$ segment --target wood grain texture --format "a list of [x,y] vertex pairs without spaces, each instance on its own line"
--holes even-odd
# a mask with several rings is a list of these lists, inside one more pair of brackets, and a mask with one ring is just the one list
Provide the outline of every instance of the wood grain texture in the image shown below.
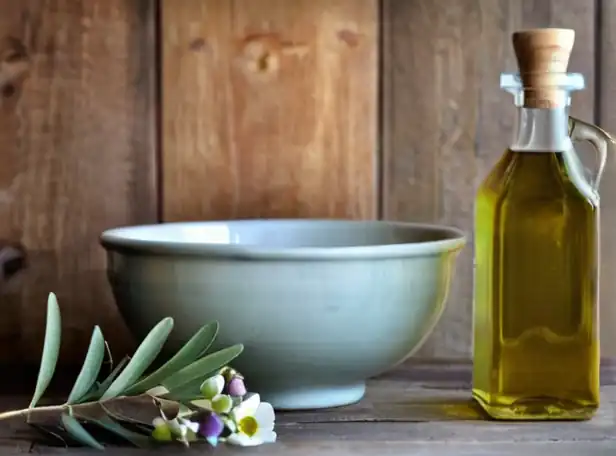
[[[571,0],[443,0],[436,2],[428,0],[384,0],[383,137],[383,164],[384,218],[397,220],[431,222],[457,226],[468,232],[469,244],[460,256],[445,314],[431,337],[419,352],[418,356],[469,357],[471,348],[472,306],[473,207],[476,188],[508,145],[513,133],[515,113],[512,97],[499,88],[499,73],[517,70],[510,34],[520,28],[558,26],[576,29],[576,39],[569,66],[570,71],[582,72],[586,76],[587,90],[574,95],[572,114],[592,121],[594,110],[594,2]],[[616,262],[616,254],[605,262]],[[616,353],[614,348],[608,348],[606,354]]]
[[[616,386],[605,384],[602,388],[602,404],[594,418],[584,422],[544,422],[526,423],[496,422],[488,420],[481,414],[470,400],[470,390],[467,385],[456,383],[455,379],[470,377],[470,363],[451,363],[443,362],[407,363],[387,375],[370,381],[365,398],[358,404],[325,410],[278,413],[276,421],[277,443],[251,449],[255,454],[274,455],[403,455],[416,454],[426,456],[517,456],[521,454],[532,456],[612,455],[616,449]],[[0,422],[0,450],[2,454],[23,453],[30,450],[45,454],[67,452],[65,448],[55,448],[41,444],[30,445],[35,435],[18,421]],[[109,447],[108,451],[110,455],[141,454],[149,455],[177,453],[177,448],[158,451],[132,451],[124,447]],[[29,396],[0,397],[0,409],[15,409],[28,404]],[[613,360],[607,360],[602,367],[602,379],[616,380]],[[216,449],[216,454],[231,455],[246,453],[240,448],[222,446]],[[81,449],[71,449],[69,455],[92,454]],[[193,446],[187,454],[205,451],[202,446]],[[150,414],[145,412],[139,419],[148,421]],[[453,375],[445,378],[441,375],[444,370]]]
[[[601,325],[603,349],[611,354],[616,352],[616,210],[616,157],[609,156],[600,188],[601,200],[601,255],[602,263],[600,283],[601,309]],[[597,112],[598,118],[596,123],[612,134],[616,136],[616,86],[614,82],[616,78],[616,2],[612,0],[602,0],[598,2],[600,10],[597,38],[598,82]]]
[[376,194],[378,6],[375,0],[162,0],[163,104],[163,217],[165,221],[267,217],[375,218],[376,214]]
[[[384,375],[369,381],[366,395],[359,403],[339,408],[283,413],[277,421],[285,424],[360,422],[409,422],[418,423],[451,422],[454,427],[461,421],[472,422],[485,428],[487,435],[493,425],[498,429],[497,433],[509,431],[515,432],[520,423],[497,423],[487,424],[485,415],[471,399],[472,366],[470,362],[455,363],[450,360],[420,360],[404,364]],[[589,426],[595,428],[600,424],[615,427],[616,397],[616,363],[614,359],[603,359],[601,367],[602,400],[600,408]],[[458,436],[461,441],[465,438],[481,441],[488,441],[499,436],[475,435]],[[568,440],[565,436],[558,437],[559,429],[568,430],[555,425],[552,434],[555,439]],[[535,430],[540,435],[551,425],[541,426]],[[587,425],[580,425],[580,430]]]
[[98,236],[104,229],[119,225],[156,221],[154,106],[154,3],[146,0],[0,0],[0,155],[0,237],[22,243],[28,251],[29,268],[20,278],[20,286],[13,286],[1,297],[2,313],[0,320],[0,362],[38,363],[41,351],[48,292],[57,293],[62,312],[63,324],[62,363],[82,362],[94,324],[99,324],[113,347],[121,351],[126,348],[129,338],[116,310],[106,281],[104,252],[98,243]]
[[[395,440],[387,442],[351,439],[331,441],[337,437],[333,436],[323,440],[313,439],[306,443],[302,442],[282,440],[274,444],[269,444],[249,449],[251,454],[265,456],[404,456],[412,455],[429,456],[562,456],[612,456],[616,450],[616,443],[608,441],[556,442],[522,442],[470,443],[429,441],[421,442],[409,442],[402,440]],[[20,441],[1,447],[7,456],[26,454],[89,456],[93,454],[92,450],[79,448],[51,448],[39,445],[32,445],[27,441]],[[178,454],[175,447],[171,451],[164,449],[145,450],[120,447],[106,449],[106,455],[115,456],[153,456]],[[243,455],[247,453],[244,448],[220,446],[215,449],[217,455],[226,456]],[[204,449],[199,446],[181,451],[183,455],[203,455]],[[335,425],[335,429],[346,429],[348,425]],[[319,429],[323,434],[330,425],[325,425]],[[299,428],[299,432],[314,432],[313,430]],[[404,437],[406,430],[400,430],[399,439]],[[284,433],[281,438],[286,438]]]

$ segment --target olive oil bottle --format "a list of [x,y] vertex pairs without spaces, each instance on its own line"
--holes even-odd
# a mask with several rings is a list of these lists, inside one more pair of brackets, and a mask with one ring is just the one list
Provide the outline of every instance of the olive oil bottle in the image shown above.
[[[565,29],[537,29],[513,33],[513,42],[520,73],[501,75],[501,87],[513,94],[517,113],[517,126],[513,141],[481,185],[476,196],[475,215],[474,350],[473,397],[492,418],[508,420],[582,420],[591,418],[599,405],[599,340],[598,321],[599,199],[597,189],[608,151],[614,147],[610,136],[596,126],[569,117],[570,93],[584,87],[583,75],[566,73],[569,56],[574,40],[574,31]],[[599,153],[600,161],[597,174],[590,177],[576,156],[573,143],[579,140],[589,141]]]

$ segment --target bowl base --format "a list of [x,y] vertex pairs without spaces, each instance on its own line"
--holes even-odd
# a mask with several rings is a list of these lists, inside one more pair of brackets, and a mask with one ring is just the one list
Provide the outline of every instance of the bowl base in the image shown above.
[[361,400],[365,394],[366,386],[365,382],[345,385],[331,385],[309,386],[282,388],[261,392],[262,400],[268,402],[273,406],[275,410],[282,411],[319,409],[343,406],[352,404]]

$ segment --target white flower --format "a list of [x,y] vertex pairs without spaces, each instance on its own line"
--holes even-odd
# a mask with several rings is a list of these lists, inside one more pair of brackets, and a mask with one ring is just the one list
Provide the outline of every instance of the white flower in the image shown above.
[[276,433],[274,432],[275,416],[273,408],[268,402],[261,402],[259,394],[252,394],[232,410],[230,415],[236,425],[236,432],[227,437],[226,441],[231,444],[242,446],[255,446],[264,443],[272,443],[276,441]]

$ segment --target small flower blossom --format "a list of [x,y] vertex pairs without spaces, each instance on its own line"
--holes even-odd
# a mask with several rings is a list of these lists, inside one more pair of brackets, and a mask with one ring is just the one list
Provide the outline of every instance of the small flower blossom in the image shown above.
[[220,374],[209,378],[204,381],[201,386],[200,389],[203,398],[210,400],[219,395],[223,392],[225,385],[225,378]]
[[204,415],[199,424],[199,434],[207,440],[212,446],[216,446],[218,442],[219,437],[223,432],[225,428],[225,423],[217,414],[213,413],[208,413]]
[[[160,414],[153,422],[152,438],[162,442],[178,441],[189,447],[189,442],[204,441],[215,447],[220,441],[241,446],[253,446],[276,441],[278,435],[274,432],[275,416],[273,408],[268,402],[261,402],[260,394],[249,394],[244,383],[244,377],[238,372],[229,367],[224,367],[216,374],[202,382],[200,389],[201,395],[191,400],[189,404],[179,403],[179,410],[173,419],[168,419],[161,407]],[[157,396],[158,390],[150,390],[151,396]]]
[[220,394],[211,400],[211,407],[213,411],[219,414],[226,414],[230,412],[233,406],[233,401],[231,397],[227,395]]
[[218,374],[204,381],[201,386],[200,390],[203,398],[192,401],[192,404],[200,408],[214,412],[218,414],[225,414],[229,413],[234,404],[232,398],[228,395],[222,393],[225,388],[225,380],[222,375]]
[[153,420],[154,429],[152,432],[152,436],[155,440],[162,441],[170,441],[173,439],[170,427],[167,424],[162,418],[158,417]]
[[228,366],[224,366],[219,372],[220,373],[218,374],[223,376],[226,382],[230,382],[234,377],[238,377],[243,379],[243,377],[239,372]]
[[158,417],[153,420],[154,429],[152,433],[153,438],[160,441],[167,441],[176,440],[188,446],[190,442],[196,440],[196,434],[199,429],[199,423],[193,422],[185,418],[180,418],[168,419],[161,410],[161,417]]
[[238,376],[234,376],[229,382],[227,386],[227,390],[229,395],[233,397],[242,397],[247,394],[247,391],[244,382],[242,378]]
[[274,431],[275,417],[273,407],[268,402],[261,402],[259,394],[253,394],[238,405],[231,411],[230,415],[236,425],[237,430],[226,438],[227,442],[235,445],[244,446],[255,446],[264,443],[275,443],[277,435]]

